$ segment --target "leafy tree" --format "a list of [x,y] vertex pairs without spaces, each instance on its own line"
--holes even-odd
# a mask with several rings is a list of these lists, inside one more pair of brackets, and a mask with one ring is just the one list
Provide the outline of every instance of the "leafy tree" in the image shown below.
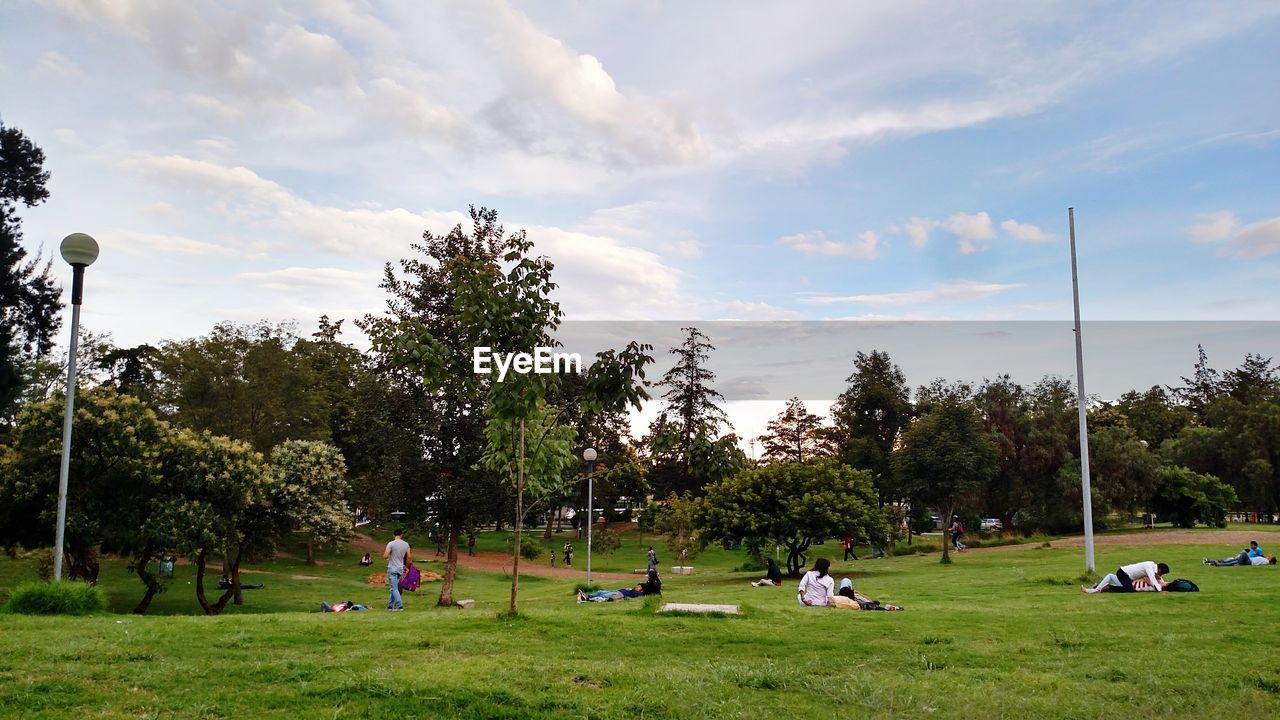
[[37,358],[49,354],[59,327],[60,291],[50,274],[51,263],[28,258],[22,243],[21,221],[16,212],[19,203],[29,208],[44,202],[50,196],[46,186],[50,176],[43,168],[45,155],[20,129],[6,126],[0,121],[0,421],[7,421],[14,416],[13,408],[22,388],[24,359]]
[[1189,408],[1176,404],[1164,388],[1157,385],[1142,393],[1131,391],[1122,395],[1111,407],[1123,422],[1134,432],[1138,439],[1145,441],[1154,450],[1166,441],[1176,437],[1182,430],[1193,422],[1194,416]]
[[[1113,511],[1131,514],[1144,505],[1154,492],[1159,481],[1160,464],[1158,459],[1129,427],[1100,427],[1089,434],[1092,497],[1095,509],[1103,515]],[[1079,463],[1070,463],[1073,478],[1079,478]]]
[[1197,417],[1202,416],[1206,407],[1221,391],[1221,377],[1218,371],[1209,366],[1206,353],[1202,345],[1197,345],[1197,360],[1191,377],[1182,377],[1183,386],[1169,389],[1176,399],[1195,413]]
[[[168,428],[140,400],[101,388],[79,393],[74,414],[67,501],[65,545],[70,578],[95,582],[99,573],[98,548],[131,556],[143,543],[142,531],[161,487],[158,459]],[[64,399],[57,396],[28,406],[21,412],[8,453],[4,453],[0,503],[0,544],[30,548],[49,547],[54,543],[61,451]]]
[[1026,390],[1006,374],[985,382],[975,396],[975,403],[987,429],[991,434],[996,452],[998,470],[985,489],[984,505],[986,513],[1001,520],[1004,528],[1012,528],[1014,515],[1024,502],[1027,494],[1027,478],[1026,455],[1030,441],[1031,422],[1030,403]]
[[796,396],[788,401],[786,409],[767,425],[768,432],[760,437],[764,450],[764,457],[767,461],[786,462],[802,462],[828,454],[830,447],[827,435],[823,431],[821,417],[808,412],[803,402]]
[[[912,503],[936,507],[946,522],[959,508],[970,504],[998,472],[997,454],[990,435],[984,428],[975,408],[970,404],[948,398],[934,404],[930,412],[911,426],[904,435],[901,448],[894,454],[894,466]],[[942,563],[951,563],[948,544],[943,542]]]
[[283,442],[271,452],[270,471],[279,493],[277,500],[288,515],[294,519],[294,529],[305,534],[308,538],[306,564],[315,565],[315,546],[335,543],[346,539],[352,530],[353,512],[344,499],[348,491],[344,458],[335,447],[325,442],[296,440]]
[[667,499],[664,505],[657,511],[653,530],[666,537],[666,545],[676,559],[682,558],[687,561],[697,556],[706,546],[706,540],[700,531],[699,516],[699,501],[691,497],[683,497],[672,494]]
[[685,327],[686,339],[671,351],[677,358],[675,365],[665,373],[658,386],[664,388],[662,408],[650,427],[646,445],[650,455],[649,480],[655,493],[662,494],[691,492],[700,493],[706,484],[734,474],[746,465],[746,457],[737,445],[737,437],[731,433],[720,437],[720,427],[732,428],[723,409],[717,404],[725,399],[712,385],[716,374],[708,368],[709,354],[714,348],[707,337],[695,327]]
[[1161,472],[1159,488],[1151,501],[1151,508],[1162,518],[1171,519],[1178,527],[1191,528],[1198,522],[1213,527],[1224,527],[1226,511],[1238,500],[1233,490],[1212,475],[1197,474],[1186,467],[1165,467]]
[[1080,474],[1078,465],[1070,465],[1074,461],[1078,462],[1078,411],[1071,383],[1063,378],[1050,376],[1043,379],[1028,392],[1028,434],[1020,459],[1026,490],[1022,506],[1014,515],[1014,526],[1029,531],[1034,529],[1057,530],[1078,526],[1081,520]]
[[854,371],[846,380],[848,387],[837,398],[832,408],[833,432],[838,455],[845,464],[870,471],[882,505],[899,500],[901,493],[893,485],[893,476],[890,460],[892,451],[911,417],[912,407],[909,398],[909,388],[903,373],[886,352],[872,351],[869,355],[859,351],[854,358]]
[[165,344],[159,364],[161,375],[159,399],[163,414],[180,426],[243,440],[264,454],[288,439],[329,439],[329,399],[319,391],[314,370],[302,354],[294,351],[298,339],[288,325],[272,326],[264,322],[256,325],[217,324],[210,336]]
[[696,523],[704,541],[757,538],[787,547],[787,570],[797,576],[805,565],[807,552],[814,541],[850,532],[862,537],[887,537],[890,533],[888,515],[879,508],[869,473],[844,466],[834,459],[824,458],[808,463],[776,463],[749,470],[709,486],[705,497],[698,501]]

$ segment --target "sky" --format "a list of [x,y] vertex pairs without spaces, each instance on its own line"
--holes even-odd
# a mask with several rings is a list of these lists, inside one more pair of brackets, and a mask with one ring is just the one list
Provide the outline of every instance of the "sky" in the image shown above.
[[[0,121],[23,130],[47,152],[51,200],[22,214],[28,250],[56,255],[60,238],[77,230],[97,237],[103,253],[88,275],[82,324],[124,346],[204,335],[219,321],[296,320],[306,334],[320,315],[351,319],[382,309],[381,266],[412,254],[410,242],[466,220],[467,205],[494,207],[509,230],[521,228],[555,264],[559,299],[570,321],[900,321],[1070,322],[1072,316],[1067,207],[1075,207],[1082,315],[1087,321],[1191,322],[1268,321],[1280,315],[1280,139],[1280,4],[1273,2],[787,2],[684,3],[467,0],[457,2],[70,0],[0,0]],[[1275,334],[1262,334],[1251,351],[1279,355]],[[1220,368],[1238,364],[1244,353],[1233,345],[1218,356]],[[1179,360],[1187,373],[1196,356],[1190,339]]]

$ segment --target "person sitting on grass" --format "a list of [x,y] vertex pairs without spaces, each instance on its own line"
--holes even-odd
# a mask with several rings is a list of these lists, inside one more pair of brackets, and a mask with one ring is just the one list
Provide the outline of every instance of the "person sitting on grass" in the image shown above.
[[634,598],[644,596],[646,583],[642,583],[630,588],[621,588],[614,590],[600,590],[588,594],[580,589],[577,593],[577,603],[592,602],[609,602]]
[[782,582],[782,577],[780,569],[774,559],[768,557],[767,566],[766,577],[752,582],[751,585],[755,587],[764,587],[781,586]]
[[639,585],[642,588],[645,595],[661,595],[661,582],[656,568],[648,570],[647,578],[646,582]]
[[803,606],[827,606],[834,595],[834,580],[829,576],[830,561],[826,558],[818,558],[815,562],[813,568],[803,576],[798,588],[797,600]]
[[1166,584],[1162,579],[1169,571],[1168,564],[1145,561],[1120,567],[1115,573],[1107,575],[1092,588],[1081,586],[1082,592],[1089,593],[1102,592],[1113,588],[1123,592],[1136,592],[1135,581],[1145,578],[1150,584],[1153,590],[1158,592],[1163,590]]
[[1275,565],[1277,562],[1276,556],[1251,556],[1246,549],[1238,555],[1234,557],[1221,560],[1215,560],[1208,558],[1204,558],[1204,563],[1214,566],[1250,566]]
[[903,609],[899,606],[888,604],[882,604],[878,601],[856,592],[853,588],[851,580],[846,577],[841,580],[840,587],[835,596],[831,597],[830,606],[836,608],[870,610],[899,611]]
[[359,563],[362,566],[370,566],[374,563],[372,563],[371,553],[366,552],[361,559]]

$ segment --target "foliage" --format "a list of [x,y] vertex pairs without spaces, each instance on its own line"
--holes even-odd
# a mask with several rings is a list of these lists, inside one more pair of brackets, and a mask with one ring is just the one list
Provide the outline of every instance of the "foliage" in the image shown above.
[[[997,454],[990,434],[984,429],[975,408],[970,404],[947,397],[933,405],[930,412],[911,426],[904,435],[902,446],[894,455],[895,468],[912,503],[937,507],[945,525],[956,509],[972,503],[975,497],[998,471]],[[943,563],[949,562],[949,554],[944,543]]]
[[856,537],[887,538],[891,535],[889,516],[878,507],[869,472],[847,467],[833,459],[821,459],[808,463],[777,463],[750,470],[712,485],[697,506],[696,523],[706,541],[748,538],[758,538],[785,546],[788,552],[787,569],[794,576],[806,565],[806,555],[813,541],[848,533]]
[[828,433],[823,432],[821,417],[808,412],[803,402],[797,396],[789,399],[785,410],[767,424],[768,432],[760,437],[764,450],[765,461],[790,462],[801,462],[829,454],[830,448]]
[[719,403],[725,398],[712,386],[716,374],[708,368],[710,351],[716,349],[697,327],[684,327],[685,340],[670,350],[677,360],[658,383],[663,389],[663,406],[651,424],[645,443],[650,456],[649,481],[656,494],[701,493],[706,484],[732,475],[746,466],[746,457],[737,444],[737,438],[734,434],[718,435],[722,426],[733,429]]
[[298,351],[294,327],[284,324],[275,326],[262,322],[255,325],[218,324],[207,337],[164,343],[159,361],[160,385],[156,396],[165,416],[180,426],[246,441],[263,454],[288,439],[329,439],[329,399],[318,390],[316,375],[306,356]]
[[912,409],[909,399],[909,388],[903,373],[886,352],[873,350],[869,355],[860,351],[854,357],[854,371],[846,380],[848,386],[837,398],[832,408],[833,427],[832,434],[840,458],[846,465],[870,471],[882,504],[900,499],[902,494],[893,486],[894,478],[890,462],[892,449],[910,419]]
[[609,529],[602,529],[597,531],[593,532],[592,541],[592,550],[594,554],[598,554],[602,556],[607,556],[621,548],[622,544],[621,536],[618,531]]
[[696,557],[706,546],[706,540],[699,530],[699,502],[691,497],[671,494],[667,499],[663,508],[658,514],[654,529],[666,537],[666,545],[678,562],[682,556],[686,562]]
[[[108,389],[93,389],[78,394],[74,413],[66,517],[66,549],[71,577],[94,581],[97,577],[96,546],[103,545],[106,549],[128,554],[137,550],[144,541],[141,531],[153,506],[151,500],[162,490],[158,459],[168,429],[149,408],[133,397],[118,395]],[[29,406],[20,414],[10,451],[4,454],[0,485],[0,541],[5,546],[50,547],[54,540],[61,449],[64,399],[57,396]]]
[[60,325],[60,290],[51,274],[51,262],[41,263],[40,258],[28,259],[22,244],[21,221],[16,212],[18,204],[31,208],[45,201],[49,195],[47,185],[50,175],[44,168],[45,154],[19,128],[9,127],[0,122],[0,423],[8,424],[16,413],[15,403],[23,387],[24,364],[49,354]]
[[[520,545],[520,556],[527,560],[533,561],[544,557],[545,552],[542,546],[535,537],[527,534],[522,534]],[[515,546],[515,538],[513,536],[508,538],[507,549],[510,554]]]
[[[1141,508],[1154,492],[1159,481],[1160,462],[1128,427],[1102,427],[1089,433],[1091,483],[1095,509],[1104,514],[1115,511],[1131,515]],[[1078,478],[1078,465],[1075,472]]]
[[32,615],[91,615],[105,612],[108,607],[107,595],[99,588],[91,584],[80,582],[28,582],[20,585],[15,589],[3,607],[3,612]]
[[336,543],[346,538],[353,528],[353,512],[344,499],[348,490],[344,460],[337,448],[324,442],[296,440],[281,443],[271,452],[270,469],[278,494],[275,500],[296,523],[294,529],[309,536],[307,565],[315,565],[314,546]]
[[1198,474],[1185,467],[1165,467],[1160,474],[1160,484],[1149,505],[1161,519],[1168,519],[1179,527],[1190,528],[1199,523],[1214,527],[1224,527],[1226,514],[1229,508],[1237,502],[1236,494],[1232,489],[1212,475]]

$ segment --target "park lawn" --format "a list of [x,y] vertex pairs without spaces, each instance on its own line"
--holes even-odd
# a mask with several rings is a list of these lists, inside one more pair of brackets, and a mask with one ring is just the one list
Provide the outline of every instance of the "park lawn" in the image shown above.
[[[0,616],[0,717],[468,717],[647,718],[812,716],[969,718],[974,717],[1103,717],[1156,711],[1181,717],[1266,717],[1280,712],[1280,603],[1280,567],[1210,568],[1199,558],[1232,554],[1209,530],[1186,545],[1098,546],[1100,571],[1143,558],[1163,561],[1203,590],[1193,594],[1080,594],[1081,548],[1027,546],[966,552],[944,567],[933,554],[834,564],[836,577],[849,573],[860,591],[908,609],[900,614],[799,608],[790,579],[782,588],[751,588],[743,553],[712,550],[695,559],[696,576],[664,576],[665,600],[740,604],[744,617],[662,617],[643,601],[577,605],[572,598],[573,580],[521,577],[521,616],[502,617],[511,586],[501,573],[461,572],[456,597],[475,597],[476,610],[435,609],[432,585],[407,599],[408,612],[314,613],[319,600],[355,599],[381,608],[386,592],[363,584],[370,570],[353,565],[359,553],[330,551],[316,568],[286,557],[257,567],[245,578],[267,588],[246,593],[246,605],[216,619],[190,615],[196,608],[181,565],[174,586],[156,600],[152,616],[112,615],[78,619]],[[141,589],[117,562],[104,564],[102,583],[119,611],[132,607]],[[641,566],[649,539],[635,536],[599,566],[604,571]],[[0,560],[0,586],[5,593],[33,571],[31,562]],[[414,539],[424,567],[432,567],[431,548]],[[495,549],[506,540],[486,533],[480,548]],[[817,548],[839,561],[838,543]]]

